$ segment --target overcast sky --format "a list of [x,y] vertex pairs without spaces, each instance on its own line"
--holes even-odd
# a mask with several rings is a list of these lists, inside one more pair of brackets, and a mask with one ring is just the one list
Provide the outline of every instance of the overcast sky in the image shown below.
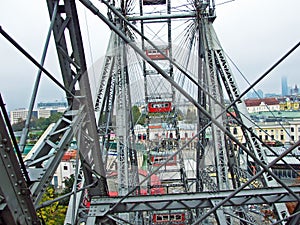
[[[300,40],[300,18],[299,14],[300,0],[237,0],[224,4],[217,5],[225,1],[216,0],[217,8],[216,7],[217,18],[214,23],[215,29],[224,50],[237,66],[251,84]],[[37,0],[17,1],[1,1],[0,14],[0,26],[20,44],[36,59],[40,61],[49,24],[49,17],[45,1]],[[22,55],[6,40],[0,34],[0,91],[9,110],[20,108],[28,108],[30,97],[37,72],[37,68]],[[300,85],[300,49],[298,49],[272,72],[257,88],[263,89],[265,93],[281,93],[281,77],[286,75],[289,85]],[[80,15],[82,23],[81,29],[85,39],[87,39],[86,32],[89,28],[91,46],[94,50],[93,55],[87,54],[87,60],[92,61],[101,57],[105,53],[109,30],[99,20],[87,13],[81,10]],[[43,76],[37,101],[47,101],[62,100],[64,95],[47,77]],[[50,72],[60,80],[60,71],[56,61],[56,54],[52,39],[45,65]],[[241,91],[249,86],[238,73],[233,69]],[[85,26],[85,17],[89,24],[98,24],[95,26]]]
[[[289,50],[300,41],[300,16],[298,12],[300,8],[300,1],[296,0],[288,0],[284,1],[276,0],[238,0],[217,7],[217,18],[214,24],[217,33],[224,50],[234,62],[251,84],[265,72],[272,65]],[[263,80],[258,87],[262,89],[265,93],[281,93],[281,76],[287,76],[289,86],[300,85],[300,47],[272,72],[268,75],[267,79]],[[236,80],[239,84],[241,90],[245,89],[248,85],[244,82],[239,74],[235,73]]]

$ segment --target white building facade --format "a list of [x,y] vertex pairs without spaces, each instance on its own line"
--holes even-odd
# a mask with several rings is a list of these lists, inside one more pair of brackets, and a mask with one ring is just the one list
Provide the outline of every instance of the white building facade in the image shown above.
[[10,118],[11,124],[15,124],[24,120],[26,120],[28,114],[28,110],[26,109],[15,109],[17,110],[10,111]]
[[71,177],[71,175],[75,174],[76,164],[76,160],[72,159],[69,160],[63,161],[62,161],[57,168],[57,169],[54,174],[51,184],[55,186],[54,187],[58,189],[62,189],[65,188],[64,180],[65,180]]

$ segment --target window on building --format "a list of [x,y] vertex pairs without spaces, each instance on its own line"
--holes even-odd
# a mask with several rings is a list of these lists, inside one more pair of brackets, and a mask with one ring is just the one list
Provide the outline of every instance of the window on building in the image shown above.
[[274,140],[274,135],[271,135],[271,140]]
[[63,170],[68,170],[68,166],[64,165],[66,166],[63,166]]
[[156,218],[156,222],[159,222],[163,221],[163,217],[161,215],[157,215]]
[[262,139],[262,135],[259,135],[259,139]]
[[268,140],[268,135],[265,135],[265,140]]
[[58,187],[58,177],[56,176],[53,177],[54,185],[56,187]]
[[291,140],[294,141],[295,139],[294,135],[291,135]]
[[195,148],[197,147],[197,143],[196,142],[192,142],[191,144],[192,148],[196,149]]
[[284,135],[280,135],[280,140],[284,140]]
[[233,134],[237,134],[238,132],[237,133],[237,128],[235,126],[233,129]]
[[294,132],[294,127],[291,127],[291,132]]

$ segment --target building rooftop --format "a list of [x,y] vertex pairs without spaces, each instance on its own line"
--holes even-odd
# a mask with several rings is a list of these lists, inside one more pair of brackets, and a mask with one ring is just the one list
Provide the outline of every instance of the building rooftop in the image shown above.
[[278,105],[279,103],[278,99],[276,98],[263,98],[259,99],[246,99],[245,102],[246,106],[249,107],[254,106],[258,106],[262,104],[263,102],[266,105]]
[[252,118],[253,117],[270,118],[274,118],[291,119],[300,119],[300,111],[266,111],[262,112],[255,112],[250,114]]
[[67,103],[68,102],[61,102],[58,101],[54,102],[41,102],[37,104],[37,107],[40,108],[61,108],[59,107],[66,108],[68,106]]

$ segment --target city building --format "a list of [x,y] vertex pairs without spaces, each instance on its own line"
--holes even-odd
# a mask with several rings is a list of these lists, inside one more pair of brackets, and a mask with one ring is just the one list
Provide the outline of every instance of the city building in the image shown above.
[[37,104],[37,110],[38,118],[48,118],[53,114],[59,112],[64,112],[67,106],[67,104],[66,102],[56,101],[54,102],[41,102]]
[[71,177],[75,172],[76,166],[76,155],[77,151],[75,150],[68,150],[63,157],[62,160],[56,170],[53,177],[51,184],[55,186],[54,187],[58,189],[62,189],[65,188],[64,180]]
[[[22,121],[26,120],[28,114],[28,110],[26,109],[18,109],[10,111],[10,120],[11,124],[15,124]],[[37,113],[35,110],[32,115],[33,117],[37,117]]]
[[[253,121],[253,125],[252,127],[254,132],[258,137],[265,145],[263,145],[268,162],[272,162],[277,156],[281,154],[297,141],[300,140],[300,111],[276,111],[274,112],[262,112],[252,113],[251,117]],[[280,161],[271,167],[273,172],[282,179],[285,179],[290,182],[292,178],[292,180],[297,177],[300,171],[300,167],[299,160],[292,156],[300,156],[300,147],[294,149],[291,153],[284,158],[284,162]],[[241,129],[239,125],[233,122],[230,127],[231,132],[240,142],[245,144],[246,142]],[[258,171],[253,163],[251,166],[252,159],[248,156],[246,160],[250,165],[253,175]],[[245,157],[245,153],[240,155]],[[269,150],[270,147],[273,151]],[[274,151],[276,154],[275,156]]]
[[299,95],[299,89],[296,84],[295,87],[290,89],[290,95],[295,96]]
[[66,108],[67,106],[67,102],[61,101],[57,101],[53,102],[43,102],[37,103],[37,108]]
[[247,109],[249,113],[261,112],[270,111],[278,111],[280,110],[280,106],[279,102],[277,98],[263,98],[259,99],[246,99],[245,102]]
[[274,93],[267,93],[263,96],[266,98],[277,98],[282,97],[280,94]]
[[[159,123],[161,124],[156,123],[158,124],[153,124],[149,125],[149,140],[151,140],[154,142],[162,139],[167,141],[173,145],[175,145],[176,139],[176,132],[174,128],[166,126],[168,125]],[[194,123],[187,123],[180,121],[178,125],[179,131],[179,135],[182,145],[186,144],[189,141],[197,134],[197,125]],[[146,131],[147,133],[146,127],[139,125],[139,124],[135,126],[135,133],[138,138],[138,142],[142,143],[146,141],[147,137]],[[198,140],[196,137],[194,140],[189,143],[186,147],[187,148],[191,149],[194,147]]]
[[[63,112],[66,110],[67,104],[66,102],[60,102],[56,101],[58,102],[52,102],[38,103],[37,106],[38,106],[37,109],[32,112],[32,117],[39,118],[48,118],[53,114],[59,112]],[[26,120],[26,119],[28,115],[28,109],[22,108],[23,109],[18,109],[10,111],[10,118],[11,124],[13,124]]]
[[260,138],[264,141],[277,140],[283,143],[283,144],[287,143],[291,143],[296,141],[300,139],[300,111],[278,111],[274,112],[266,112],[252,113],[251,116],[256,125],[256,132]]
[[38,116],[36,117],[41,118],[48,118],[53,114],[59,112],[63,113],[65,110],[65,108],[58,108],[54,109],[50,108],[41,108],[37,110],[37,114]]
[[[269,143],[273,141],[278,141],[283,144],[287,144],[292,143],[300,139],[300,111],[274,111],[272,112],[261,112],[251,113],[250,115],[253,122],[253,129],[259,138],[264,142]],[[231,124],[230,130],[234,134],[236,138],[242,142],[246,142],[244,141],[242,132],[240,128],[237,124]]]
[[299,98],[297,97],[284,97],[286,98],[282,98],[278,99],[280,103],[279,102],[280,108],[280,110],[283,111],[289,111],[293,110],[295,111],[299,110]]

